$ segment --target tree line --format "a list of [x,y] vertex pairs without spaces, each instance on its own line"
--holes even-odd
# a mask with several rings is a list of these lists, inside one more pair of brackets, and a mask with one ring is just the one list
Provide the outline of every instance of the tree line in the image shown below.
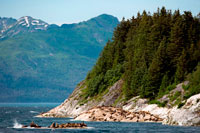
[[127,100],[134,96],[140,96],[146,98],[153,99],[170,91],[170,86],[180,83],[186,80],[190,80],[190,88],[189,86],[187,95],[189,96],[200,93],[200,68],[199,64],[200,60],[200,16],[193,16],[191,12],[185,11],[182,15],[178,9],[173,12],[162,7],[152,14],[143,10],[143,14],[138,13],[137,16],[127,20],[123,19],[114,32],[112,40],[108,41],[96,63],[92,70],[88,74],[86,80],[86,85],[87,87],[84,91],[84,97],[92,97],[104,92],[106,89],[120,79],[124,79],[123,94]]

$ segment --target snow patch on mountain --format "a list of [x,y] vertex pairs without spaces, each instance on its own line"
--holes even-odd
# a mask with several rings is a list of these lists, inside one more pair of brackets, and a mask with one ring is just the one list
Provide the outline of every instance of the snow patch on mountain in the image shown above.
[[27,25],[27,27],[29,27],[29,23],[28,18],[26,15],[24,18]]
[[36,25],[40,22],[37,20],[33,20],[31,24],[34,25]]
[[24,16],[20,18],[14,22],[10,25],[7,24],[7,19],[9,18],[3,18],[1,19],[0,17],[0,39],[7,37],[11,37],[19,33],[34,32],[35,32],[39,30],[46,30],[48,28],[49,24],[39,19],[35,19],[29,16]]
[[34,19],[34,18],[27,16],[23,16],[25,17],[20,17],[22,18],[18,19],[18,24],[23,26],[30,27],[35,27],[33,28],[37,30],[38,29],[42,30],[40,29],[45,30],[46,30],[46,29],[48,26],[49,25],[45,22],[38,19]]

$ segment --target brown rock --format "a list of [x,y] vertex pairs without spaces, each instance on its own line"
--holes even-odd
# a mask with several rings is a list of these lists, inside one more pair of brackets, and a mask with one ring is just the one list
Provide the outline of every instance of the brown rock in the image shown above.
[[139,119],[144,119],[143,115],[141,113],[139,116]]
[[104,121],[104,118],[99,118],[98,121]]
[[75,123],[71,123],[71,127],[75,127]]
[[65,126],[67,127],[71,127],[71,123],[67,123]]
[[150,120],[151,119],[151,115],[150,114],[146,114],[144,117],[144,120]]
[[137,116],[136,118],[135,116],[132,120],[132,122],[138,122]]
[[64,123],[63,128],[67,128],[67,125],[65,124]]
[[59,128],[64,128],[65,126],[65,124],[61,124],[60,123]]
[[39,126],[32,121],[30,124],[30,127],[41,127]]
[[80,123],[76,123],[76,127],[81,127],[81,124]]
[[144,122],[144,119],[142,118],[138,121],[140,122]]
[[24,128],[29,127],[27,125],[23,125],[22,128]]
[[58,128],[59,126],[58,122],[57,124],[56,122],[55,128]]
[[81,122],[81,127],[87,127],[87,125],[83,122],[82,124]]
[[[153,115],[148,112],[144,111],[134,112],[125,111],[125,110],[119,108],[109,107],[96,107],[89,110],[85,113],[83,113],[76,117],[76,120],[88,120],[88,119],[92,121],[123,121],[132,122],[136,122],[140,121],[141,122],[148,121],[152,121],[157,122],[155,121],[160,121],[162,120],[158,117]],[[86,114],[87,112],[87,116]]]
[[53,122],[50,126],[50,128],[55,128],[55,123]]

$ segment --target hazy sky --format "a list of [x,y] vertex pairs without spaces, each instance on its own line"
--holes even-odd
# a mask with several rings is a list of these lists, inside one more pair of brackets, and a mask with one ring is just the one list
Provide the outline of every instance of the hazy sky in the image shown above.
[[164,6],[168,9],[173,9],[171,10],[179,9],[182,11],[192,11],[193,15],[197,15],[200,11],[200,0],[0,0],[0,17],[12,17],[17,19],[23,16],[30,16],[41,19],[49,23],[61,24],[66,23],[73,23],[83,21],[99,15],[104,13],[112,15],[118,17],[120,21],[123,18],[121,17],[130,18],[134,15],[136,15],[138,11],[142,12],[144,10],[152,12],[156,11],[158,7]]

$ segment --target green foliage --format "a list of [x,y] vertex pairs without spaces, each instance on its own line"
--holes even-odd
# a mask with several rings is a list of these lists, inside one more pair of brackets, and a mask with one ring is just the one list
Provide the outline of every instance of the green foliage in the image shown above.
[[168,84],[169,80],[168,82],[169,79],[167,75],[167,74],[163,76],[160,87],[158,95],[158,98],[160,98],[164,95],[165,95],[167,91],[168,93],[168,89],[167,89],[169,82]]
[[185,105],[185,102],[181,102],[178,104],[178,108],[180,108]]
[[121,78],[122,73],[124,72],[123,67],[123,66],[119,64],[119,65],[116,66],[115,69],[108,70],[105,75],[104,79],[104,83],[105,81],[109,87],[110,86],[112,85]]
[[188,85],[184,85],[183,83],[182,87],[186,92],[190,87],[189,83]]
[[166,87],[168,88],[166,89],[168,92],[176,88],[176,83],[174,83],[172,84]]
[[103,74],[99,74],[101,75],[95,76],[97,77],[91,80],[89,80],[88,84],[88,88],[90,88],[90,91],[88,93],[89,96],[93,96],[97,93],[98,95],[98,91],[102,91],[100,90],[104,88],[100,88],[103,87],[99,85],[102,85],[103,81],[102,83],[103,79]]
[[104,74],[102,73],[96,76],[94,77],[96,78],[92,78],[87,82],[88,84],[86,91],[85,90],[86,97],[91,96],[96,96],[94,95],[100,94],[106,90],[107,88],[107,87],[112,85],[116,82],[121,78],[122,74],[124,71],[123,66],[119,64],[120,65],[118,65],[114,68],[110,70],[109,70]]
[[123,93],[122,92],[118,98],[117,98],[112,106],[116,106],[119,102],[125,101],[126,100],[121,97],[123,97]]
[[187,89],[188,89],[188,90],[184,97],[186,99],[192,96],[192,95],[200,93],[200,64],[197,64],[199,65],[195,68],[197,69],[195,70],[190,74],[189,74],[187,79],[190,81],[189,86]]
[[172,101],[173,101],[178,98],[181,94],[181,92],[180,91],[176,91],[178,92],[175,92],[175,94],[169,97],[171,102]]
[[173,106],[176,105],[180,106],[181,102],[182,102],[182,98],[181,97],[177,97],[179,98],[176,98],[175,103],[174,102]]
[[149,101],[149,104],[156,104],[160,107],[166,107],[164,106],[168,103],[166,102],[168,101],[162,102],[156,100],[153,100]]
[[[133,17],[129,20],[124,20],[119,24],[114,33],[113,40],[108,42],[101,54],[96,64],[90,73],[88,74],[87,79],[88,83],[95,83],[95,79],[100,75],[104,75],[102,81],[95,86],[95,93],[93,88],[88,87],[88,93],[92,93],[96,95],[106,88],[111,85],[120,78],[124,79],[123,92],[126,100],[127,100],[134,96],[140,95],[141,97],[148,98],[151,100],[162,96],[175,88],[177,84],[187,79],[187,75],[193,71],[199,62],[200,56],[200,23],[198,19],[192,16],[191,12],[185,12],[181,15],[178,9],[173,13],[169,10],[167,10],[163,7],[152,15],[145,11],[141,14],[138,13],[138,17]],[[188,90],[192,94],[199,92],[196,88],[198,88],[199,82],[194,78],[199,79],[197,74],[193,73],[191,79],[192,88]],[[114,74],[116,71],[118,65],[123,67],[123,71],[120,71],[120,76]]]
[[[159,90],[158,96],[155,98],[158,99],[164,96],[164,95],[169,94],[170,91],[176,88],[176,84],[174,83],[167,86],[166,84],[165,85],[166,87],[163,87],[164,85],[161,85],[164,84],[163,82],[166,80],[164,76]],[[165,83],[167,83],[167,81]],[[163,87],[163,88],[162,88]]]

